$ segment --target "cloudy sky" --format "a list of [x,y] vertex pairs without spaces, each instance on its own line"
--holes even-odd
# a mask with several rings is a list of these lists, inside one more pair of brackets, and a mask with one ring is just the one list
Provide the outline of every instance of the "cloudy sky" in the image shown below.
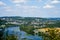
[[0,0],[0,16],[16,16],[29,17],[60,17],[60,0]]

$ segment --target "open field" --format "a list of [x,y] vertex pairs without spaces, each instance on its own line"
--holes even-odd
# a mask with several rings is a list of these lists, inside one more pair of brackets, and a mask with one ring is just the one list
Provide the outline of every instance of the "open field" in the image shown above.
[[60,28],[40,28],[42,29],[37,29],[38,32],[44,32],[44,33],[48,31],[49,30],[56,30],[54,31],[58,30],[58,32],[60,32]]

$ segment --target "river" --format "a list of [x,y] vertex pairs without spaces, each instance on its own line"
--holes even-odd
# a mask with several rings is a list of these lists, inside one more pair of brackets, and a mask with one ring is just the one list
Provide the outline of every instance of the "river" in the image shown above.
[[19,26],[14,26],[6,28],[5,29],[4,33],[5,31],[4,35],[6,37],[7,33],[6,35],[7,31],[9,36],[10,35],[13,34],[17,36],[19,38],[16,40],[21,40],[25,38],[27,39],[25,40],[42,40],[42,37],[30,35],[27,35],[27,33],[23,31],[20,30]]

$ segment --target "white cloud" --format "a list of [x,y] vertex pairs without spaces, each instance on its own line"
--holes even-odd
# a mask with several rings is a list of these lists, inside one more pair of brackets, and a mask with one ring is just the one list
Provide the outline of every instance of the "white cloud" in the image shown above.
[[16,7],[19,8],[22,6],[20,4],[16,4]]
[[26,0],[12,0],[13,3],[17,3],[26,2]]
[[31,6],[31,8],[39,8],[41,7],[35,6]]
[[40,13],[40,9],[39,11],[40,7],[38,6],[23,6],[24,10],[23,8],[23,13],[33,14],[38,13]]
[[[25,5],[27,6],[20,6],[21,10],[20,8],[21,11],[18,12],[26,13],[30,14],[28,13],[33,13],[34,14],[36,12],[40,13],[39,12],[41,11],[37,11],[41,8],[38,6],[29,6]],[[18,4],[17,6],[19,6]]]
[[4,6],[5,11],[12,11],[14,10],[10,7],[6,6],[5,8]]
[[17,7],[21,6],[19,5],[21,4],[16,4]]
[[40,8],[37,6],[23,6],[23,8]]
[[27,9],[39,9],[41,7],[39,6],[33,6],[23,5],[23,6],[19,4],[16,4],[16,8]]
[[54,0],[50,3],[57,4],[55,3],[60,3],[60,1],[56,0]]
[[36,8],[40,8],[40,6],[23,6],[23,8],[30,8],[35,9]]
[[36,1],[41,2],[43,0],[38,0]]
[[54,6],[50,5],[46,4],[48,5],[43,6],[43,8],[54,8]]
[[4,2],[0,1],[0,6],[2,6],[6,5]]

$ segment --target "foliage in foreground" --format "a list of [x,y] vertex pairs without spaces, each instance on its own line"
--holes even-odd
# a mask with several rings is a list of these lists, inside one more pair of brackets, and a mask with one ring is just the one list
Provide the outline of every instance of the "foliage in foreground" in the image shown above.
[[43,40],[60,40],[60,31],[59,33],[60,30],[53,29],[49,29],[47,32],[42,34]]
[[17,37],[13,35],[9,36],[8,37],[7,35],[6,40],[17,40]]

